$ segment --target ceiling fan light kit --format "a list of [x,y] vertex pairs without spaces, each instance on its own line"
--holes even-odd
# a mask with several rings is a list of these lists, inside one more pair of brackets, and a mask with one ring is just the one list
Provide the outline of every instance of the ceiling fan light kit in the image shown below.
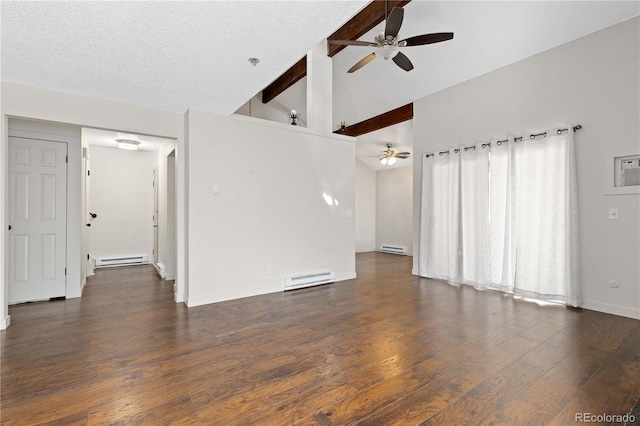
[[453,32],[426,34],[410,37],[403,40],[398,40],[398,33],[403,21],[404,9],[396,6],[386,18],[385,31],[374,38],[374,42],[367,42],[355,40],[329,40],[329,43],[350,46],[363,46],[374,47],[376,50],[358,62],[348,70],[348,73],[353,73],[366,65],[378,56],[382,56],[385,60],[392,59],[395,64],[402,69],[408,72],[414,68],[412,63],[408,57],[402,53],[399,49],[404,47],[431,44],[453,39]]
[[402,159],[406,159],[410,156],[410,152],[397,152],[392,149],[392,144],[388,143],[386,145],[387,149],[382,151],[381,152],[381,156],[379,160],[381,164],[390,166],[395,164],[398,158]]

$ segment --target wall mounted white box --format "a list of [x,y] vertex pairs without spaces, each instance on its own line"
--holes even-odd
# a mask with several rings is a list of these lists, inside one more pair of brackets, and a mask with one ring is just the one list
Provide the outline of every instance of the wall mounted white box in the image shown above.
[[626,160],[637,159],[640,155],[640,147],[632,147],[624,149],[604,152],[604,195],[634,194],[640,194],[640,185],[634,185],[624,186],[624,180],[623,175],[624,171],[623,166]]

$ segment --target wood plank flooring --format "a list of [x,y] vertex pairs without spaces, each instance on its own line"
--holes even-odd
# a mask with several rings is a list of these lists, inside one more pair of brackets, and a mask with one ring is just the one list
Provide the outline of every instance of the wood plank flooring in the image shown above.
[[1,333],[1,424],[121,424],[310,425],[571,424],[576,412],[623,414],[629,411],[640,394],[640,321],[589,311],[524,302],[494,291],[480,291],[411,276],[411,258],[378,253],[357,254],[358,279],[294,292],[272,294],[192,308],[173,302],[173,283],[159,280],[152,266],[100,270],[89,281],[83,298],[10,306],[11,326]]

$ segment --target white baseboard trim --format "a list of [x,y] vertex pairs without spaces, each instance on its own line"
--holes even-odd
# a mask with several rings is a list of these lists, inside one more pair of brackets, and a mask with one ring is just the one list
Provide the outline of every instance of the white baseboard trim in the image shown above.
[[419,275],[419,274],[417,270],[416,269],[412,269],[412,275],[420,276]]
[[196,297],[191,297],[186,301],[187,307],[192,307],[231,300],[278,292],[283,290],[278,286],[271,285],[270,286],[260,287],[225,293]]
[[582,308],[615,315],[622,316],[635,319],[640,319],[640,310],[636,310],[632,308],[614,305],[591,301],[583,301]]
[[0,330],[3,330],[7,328],[10,324],[10,315],[7,315],[4,319],[0,320]]
[[356,253],[362,253],[371,252],[375,252],[376,250],[375,246],[370,248],[363,249],[357,250],[356,249]]
[[170,273],[166,273],[164,279],[168,281],[175,280],[176,278],[176,277],[175,273],[169,274]]
[[185,302],[185,299],[184,294],[180,294],[174,293],[174,301],[177,303],[181,303]]
[[[278,284],[258,287],[237,291],[212,295],[203,296],[192,298],[191,297],[185,302],[188,307],[192,307],[232,300],[261,295],[279,292],[283,292],[282,284]],[[355,272],[351,273],[341,274],[336,276],[336,282],[357,278],[357,274]]]

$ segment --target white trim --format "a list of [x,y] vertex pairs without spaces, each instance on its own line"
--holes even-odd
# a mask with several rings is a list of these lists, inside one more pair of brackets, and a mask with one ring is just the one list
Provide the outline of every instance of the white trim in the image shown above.
[[[261,295],[275,293],[283,291],[282,284],[268,285],[245,290],[225,293],[214,295],[203,296],[195,298],[190,298],[184,302],[189,308],[213,303]],[[346,273],[348,274],[336,275],[335,282],[358,278],[356,273]]]
[[168,281],[175,280],[176,278],[175,272],[174,274],[168,274],[168,273],[166,274],[165,275],[164,279]]
[[635,310],[631,308],[592,301],[588,301],[584,300],[582,308],[615,315],[636,319],[640,320],[640,310]]
[[81,145],[81,130],[80,126],[53,123],[36,120],[32,120],[10,117],[7,137],[18,137],[61,142],[67,144],[67,189],[66,206],[67,212],[66,235],[66,276],[65,295],[66,299],[81,297],[83,286],[81,275],[81,243],[82,227],[80,216]]
[[189,308],[208,304],[254,296],[280,292],[281,292],[283,287],[271,285],[270,286],[260,287],[238,291],[224,293],[193,298],[189,298],[186,302],[186,304]]
[[271,121],[254,117],[250,117],[238,114],[233,114],[228,118],[235,120],[242,121],[251,124],[270,127],[275,127],[275,128],[288,130],[293,132],[304,133],[325,137],[329,137],[338,140],[355,143],[357,139],[355,137],[317,130],[299,126],[294,126],[289,124]]
[[376,252],[376,251],[375,247],[370,247],[372,248],[367,248],[359,250],[356,250],[356,253],[361,253]]
[[7,315],[4,319],[0,320],[0,330],[3,330],[7,328],[10,324],[10,315]]
[[179,294],[174,292],[174,301],[177,303],[185,303],[185,305],[187,304],[185,299],[184,294]]
[[615,168],[615,159],[620,157],[639,156],[640,154],[640,147],[632,147],[628,148],[604,152],[604,167],[603,165],[604,173],[604,195],[640,194],[640,186],[637,185],[633,186],[615,186],[616,175]]

